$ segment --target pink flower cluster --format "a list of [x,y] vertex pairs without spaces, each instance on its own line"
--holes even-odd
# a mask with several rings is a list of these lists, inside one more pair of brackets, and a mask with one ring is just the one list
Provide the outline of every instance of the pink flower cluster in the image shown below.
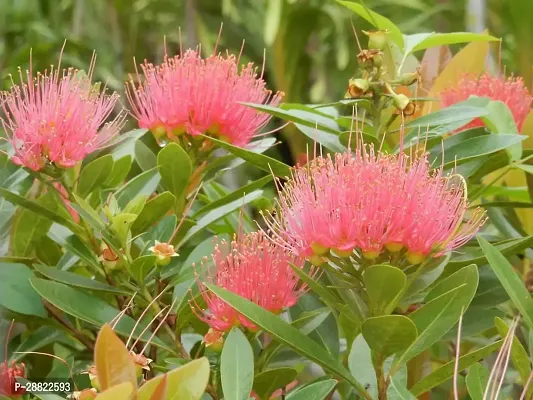
[[[405,155],[385,155],[360,145],[354,154],[348,152],[331,156],[317,158],[304,167],[296,168],[291,179],[287,182],[279,195],[280,210],[277,215],[266,217],[266,221],[279,244],[306,258],[324,254],[331,249],[341,256],[350,255],[354,249],[367,259],[375,259],[385,250],[395,253],[405,249],[407,260],[412,263],[420,263],[428,254],[438,255],[456,248],[467,242],[485,221],[484,213],[479,209],[472,212],[467,222],[463,223],[468,207],[464,194],[462,180],[457,177],[444,177],[442,170],[432,172],[426,155],[416,156],[411,160]],[[460,184],[453,183],[456,178]]]
[[239,102],[262,103],[274,106],[278,105],[283,93],[273,94],[265,89],[265,81],[257,75],[252,63],[245,66],[239,71],[238,60],[232,55],[225,56],[215,55],[203,59],[198,51],[188,50],[183,55],[165,59],[161,65],[155,66],[146,62],[141,66],[144,76],[144,83],[138,75],[136,84],[132,78],[127,89],[127,96],[140,127],[152,130],[157,137],[167,135],[169,139],[184,133],[191,135],[208,134],[219,137],[237,146],[243,146],[249,143],[255,133],[265,126],[271,116],[243,105]]
[[7,131],[15,153],[12,161],[16,164],[38,171],[48,163],[52,163],[60,167],[72,167],[84,159],[87,155],[103,146],[119,132],[123,124],[124,116],[119,114],[112,122],[102,126],[114,108],[119,94],[106,95],[95,88],[90,81],[94,64],[92,63],[88,75],[82,75],[73,69],[64,70],[56,69],[33,77],[31,70],[26,75],[26,82],[20,72],[21,86],[14,85],[10,92],[0,95],[1,107],[6,117],[2,119],[3,128]]
[[[234,326],[241,326],[253,330],[258,329],[254,324],[206,288],[203,282],[212,283],[255,303],[267,310],[276,313],[280,312],[285,308],[295,305],[299,295],[306,291],[306,286],[298,284],[299,280],[291,268],[290,263],[302,268],[304,260],[292,254],[283,248],[275,245],[261,231],[245,235],[241,235],[237,237],[229,244],[223,241],[216,246],[212,258],[213,266],[202,265],[201,273],[197,275],[198,285],[209,310],[198,316],[216,331],[224,332],[229,330]],[[192,309],[198,309],[197,305]]]
[[[514,118],[519,133],[529,112],[533,98],[525,86],[522,78],[495,76],[485,73],[479,77],[475,77],[471,75],[464,75],[456,86],[445,90],[440,94],[442,105],[446,107],[468,99],[472,95],[480,97],[487,97],[493,100],[497,100],[501,101],[508,106]],[[464,126],[458,131],[484,126],[483,122],[479,117]]]

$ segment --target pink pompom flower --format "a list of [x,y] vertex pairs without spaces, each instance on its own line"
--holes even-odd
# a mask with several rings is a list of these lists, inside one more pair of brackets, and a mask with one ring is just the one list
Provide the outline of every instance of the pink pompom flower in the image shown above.
[[104,125],[104,121],[109,117],[119,97],[119,94],[106,95],[91,83],[94,66],[94,57],[87,75],[82,74],[77,70],[70,68],[66,70],[54,69],[34,77],[31,68],[26,73],[26,80],[20,70],[20,85],[14,85],[11,90],[0,95],[0,102],[5,118],[1,119],[4,128],[7,132],[15,153],[12,160],[15,164],[24,166],[35,171],[42,169],[48,163],[65,168],[72,167],[81,161],[90,153],[102,147],[118,134],[123,124],[125,115],[121,113],[111,122]]
[[401,254],[401,261],[417,265],[429,256],[437,256],[461,246],[471,238],[485,221],[484,212],[479,209],[472,211],[466,221],[468,205],[464,191],[463,179],[456,175],[444,177],[442,169],[432,171],[426,155],[414,155],[411,160],[406,154],[390,155],[374,152],[373,147],[359,145],[354,153],[349,152],[313,159],[306,167],[297,167],[279,194],[279,209],[276,215],[265,215],[265,220],[277,243],[318,265],[325,261],[323,257],[331,250],[339,257],[355,256],[363,260],[376,260],[382,255],[383,261],[395,259]]
[[[467,100],[470,96],[487,97],[493,100],[498,100],[503,102],[510,110],[514,118],[519,133],[527,116],[531,109],[531,105],[533,98],[525,86],[522,78],[495,76],[485,73],[479,77],[477,77],[467,74],[463,76],[455,87],[451,87],[445,90],[440,93],[441,103],[445,107]],[[484,126],[483,122],[479,117],[472,121],[461,128],[458,131]]]
[[[205,287],[204,282],[211,283],[236,294],[259,305],[270,312],[279,313],[284,309],[295,305],[299,296],[306,290],[306,286],[300,283],[291,267],[291,263],[301,268],[305,260],[292,254],[285,249],[276,245],[262,231],[249,234],[236,236],[230,244],[224,241],[216,245],[212,260],[213,265],[202,264],[201,272],[197,276],[198,285],[208,308],[198,317],[208,324],[215,331],[226,332],[236,325],[252,330],[258,329],[253,323],[211,292]],[[198,306],[194,304],[193,309],[198,310]]]
[[191,135],[209,134],[227,141],[237,146],[244,146],[250,142],[253,136],[265,126],[271,116],[241,104],[239,102],[260,103],[276,106],[280,103],[283,94],[279,92],[275,94],[265,89],[266,84],[261,75],[257,77],[257,72],[251,62],[239,70],[238,61],[234,55],[212,55],[206,58],[202,58],[199,51],[187,50],[184,54],[166,58],[161,65],[155,66],[146,62],[141,66],[144,77],[144,82],[137,73],[137,84],[132,78],[126,88],[127,96],[140,127],[150,129],[158,139],[166,134],[168,138],[172,139],[184,133]]

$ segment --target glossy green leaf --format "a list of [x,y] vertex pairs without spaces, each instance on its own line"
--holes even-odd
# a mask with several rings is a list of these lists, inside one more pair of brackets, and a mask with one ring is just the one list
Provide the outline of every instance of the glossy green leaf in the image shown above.
[[337,381],[332,379],[315,382],[301,388],[296,391],[290,393],[286,397],[287,400],[324,400],[330,394],[337,384]]
[[409,360],[430,346],[447,333],[457,322],[472,300],[476,291],[478,283],[478,273],[476,265],[469,265],[443,280],[431,290],[425,299],[426,304],[411,314],[409,316],[417,328],[418,332],[418,336],[414,343],[399,357],[395,364],[395,368]]
[[175,196],[178,203],[181,202],[185,195],[192,172],[192,164],[190,158],[178,143],[170,143],[163,148],[159,153],[157,157],[157,167],[163,183],[168,190]]
[[[210,370],[209,360],[205,357],[199,359],[193,360],[186,364],[165,374],[167,381],[167,393],[166,400],[200,400],[204,393],[209,380]],[[163,374],[149,380],[139,389],[138,393],[139,399],[148,399],[155,391],[157,387],[164,378]]]
[[290,167],[282,162],[265,155],[252,152],[252,151],[232,145],[228,143],[210,137],[204,136],[212,141],[220,147],[223,148],[234,155],[269,173],[273,173],[275,176],[282,177],[286,177],[290,175]]
[[[514,333],[513,338],[511,352],[511,360],[515,368],[518,372],[520,376],[523,383],[527,382],[530,375],[532,371],[530,362],[528,354],[521,343]],[[497,330],[499,334],[502,338],[506,337],[509,331],[509,327],[502,319],[497,317],[494,321]],[[533,388],[528,388],[528,396],[525,398],[530,398],[533,393]]]
[[146,255],[137,258],[130,264],[130,268],[131,272],[137,281],[139,283],[143,283],[146,276],[154,266],[157,258],[155,255]]
[[131,201],[140,195],[151,195],[158,185],[160,180],[160,176],[157,169],[154,168],[138,175],[129,181],[123,186],[116,191],[115,196],[120,208],[124,208]]
[[178,247],[199,233],[212,223],[226,216],[231,213],[240,209],[245,205],[256,200],[262,196],[263,192],[262,190],[257,190],[246,195],[239,199],[233,201],[210,211],[205,214],[198,219],[196,225],[189,230],[182,239]]
[[360,382],[370,395],[372,399],[377,398],[378,390],[376,373],[373,366],[371,350],[369,346],[362,335],[358,335],[354,340],[351,346],[351,349],[348,358],[348,366],[352,374],[358,382]]
[[416,340],[417,336],[417,330],[415,324],[407,317],[400,315],[387,315],[368,318],[363,322],[362,332],[363,336],[370,347],[373,351],[381,355],[385,359],[389,356],[404,350]]
[[132,294],[127,291],[121,290],[106,283],[100,282],[72,272],[58,270],[57,268],[49,267],[39,264],[34,265],[35,270],[50,279],[71,286],[78,287],[90,290],[121,294],[130,295]]
[[30,284],[29,279],[33,277],[32,271],[26,266],[22,264],[2,263],[0,265],[0,305],[8,309],[17,313],[45,318],[47,314],[39,296]]
[[[412,48],[412,52],[423,50],[431,47],[463,43],[478,41],[498,41],[498,38],[485,34],[466,32],[454,32],[450,33],[430,33],[427,37],[420,41]],[[404,37],[406,44],[408,39]],[[427,34],[418,34],[422,36]],[[416,35],[407,35],[411,37]]]
[[[114,320],[120,312],[101,299],[58,282],[32,277],[30,280],[31,285],[39,294],[42,297],[56,307],[73,316],[96,326],[101,326]],[[123,315],[115,327],[115,331],[128,338],[136,323],[132,318],[127,315]],[[155,345],[173,353],[176,353],[172,346],[168,346],[158,338],[154,337],[151,342]],[[146,326],[146,322],[141,321],[134,331],[133,337],[137,338]],[[152,334],[148,331],[142,335],[142,341],[147,341]]]
[[485,116],[489,114],[487,107],[489,103],[489,99],[474,97],[437,111],[428,114],[418,118],[406,124],[406,129],[417,128],[426,129],[430,127],[459,123],[459,127],[473,120],[473,119]]
[[383,314],[384,310],[388,308],[394,308],[395,304],[391,304],[394,300],[398,301],[397,297],[403,289],[407,280],[405,273],[398,268],[388,265],[374,265],[365,269],[363,275],[363,279],[367,292],[370,312],[372,316],[377,316]]
[[130,231],[132,225],[137,217],[137,214],[125,213],[121,213],[112,217],[111,222],[111,227],[120,242],[122,246],[126,247],[126,243],[128,239],[128,235]]
[[381,30],[388,30],[390,38],[398,45],[400,49],[404,49],[404,41],[403,36],[399,28],[395,24],[385,17],[378,14],[368,9],[365,5],[354,2],[348,1],[337,0],[338,3],[346,7],[354,12],[371,24],[377,28]]
[[174,205],[176,200],[175,196],[169,192],[164,192],[145,203],[143,208],[131,227],[132,235],[135,236],[142,232],[146,231],[150,226],[156,223],[170,211]]
[[141,170],[146,171],[157,167],[157,157],[152,150],[149,145],[145,143],[146,139],[151,139],[155,141],[152,136],[147,136],[140,140],[136,141],[134,148],[135,160],[141,169]]
[[85,198],[94,190],[103,184],[113,169],[114,160],[112,155],[106,155],[92,161],[83,167],[80,173],[76,190],[81,198]]
[[395,376],[394,375],[391,379],[390,385],[389,396],[394,395],[396,399],[407,400],[416,400],[416,397],[403,385],[399,382]]
[[225,400],[248,400],[252,389],[254,377],[254,357],[252,349],[248,340],[239,328],[234,327],[230,332],[225,340],[221,355],[220,364],[221,384]]
[[103,186],[109,188],[113,188],[119,186],[126,178],[131,168],[132,162],[132,158],[129,154],[114,161],[113,167],[110,174],[108,170],[108,175],[104,181]]
[[283,367],[265,371],[260,373],[255,376],[253,386],[253,391],[258,395],[260,399],[269,399],[273,392],[286,386],[293,381],[297,377],[298,373],[294,368]]
[[[411,389],[411,392],[418,396],[445,382],[453,377],[456,361],[454,358],[452,360],[436,369],[416,383]],[[469,367],[488,356],[499,349],[504,341],[500,340],[464,355],[460,356],[459,361],[459,372]]]
[[488,260],[489,264],[507,292],[512,301],[521,313],[522,317],[529,327],[533,330],[533,300],[530,294],[526,289],[523,282],[516,273],[512,266],[502,254],[492,245],[482,237],[478,237],[478,241]]
[[[523,141],[526,138],[520,135],[506,134],[500,134],[496,135],[486,135],[469,139],[447,150],[444,156],[444,166],[445,168],[453,165],[457,163],[476,158],[502,150],[509,148]],[[441,160],[441,156],[437,155],[436,159]]]
[[55,343],[59,343],[65,340],[68,340],[65,334],[57,328],[48,326],[41,326],[34,331],[21,342],[11,354],[9,358],[9,362],[18,362],[26,356],[25,352],[38,351],[48,345]]
[[125,382],[112,386],[104,390],[97,395],[95,399],[100,400],[125,400],[130,399],[132,395],[134,390],[134,386],[129,382]]
[[48,233],[48,235],[52,240],[92,266],[98,269],[100,268],[100,263],[92,250],[87,247],[81,240],[67,229],[60,225],[53,224]]
[[479,363],[474,363],[470,368],[466,377],[466,385],[470,396],[472,400],[483,400],[484,393],[487,387],[490,373],[486,367]]
[[253,192],[258,189],[260,189],[270,182],[271,182],[273,178],[272,175],[267,175],[255,181],[243,186],[236,190],[221,198],[217,200],[213,201],[199,209],[194,215],[195,218],[206,213],[207,212],[242,198],[244,195],[249,194]]
[[365,391],[361,386],[349,373],[345,368],[324,349],[315,342],[303,334],[297,329],[261,307],[235,294],[210,284],[205,284],[213,293],[236,309],[255,324],[271,334],[276,339],[301,354],[320,365],[326,370],[343,378],[361,393],[365,393]]
[[75,194],[72,194],[76,202],[71,205],[77,211],[81,218],[87,222],[91,227],[97,231],[101,231],[105,229],[106,225],[104,223],[101,219],[99,215],[91,206],[86,200]]
[[[507,105],[501,101],[491,101],[487,107],[489,114],[481,118],[487,128],[491,131],[498,134],[519,134],[514,117]],[[511,161],[515,161],[520,159],[522,155],[522,147],[520,142],[519,144],[509,147],[507,150]]]
[[[25,208],[15,220],[12,229],[11,243],[12,255],[21,256],[29,256],[33,254],[37,245],[46,235],[49,229],[52,224],[51,220]],[[50,191],[36,200],[38,204],[53,212],[58,212],[57,199]]]
[[19,195],[2,188],[0,188],[0,197],[4,198],[11,203],[22,207],[28,210],[35,212],[40,215],[47,218],[56,223],[65,226],[73,232],[78,233],[82,232],[81,228],[72,221],[63,216],[58,213],[51,211],[35,202],[36,201],[29,200]]

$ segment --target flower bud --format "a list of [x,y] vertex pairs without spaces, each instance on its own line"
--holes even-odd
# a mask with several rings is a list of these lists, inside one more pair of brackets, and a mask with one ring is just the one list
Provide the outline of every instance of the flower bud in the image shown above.
[[405,116],[413,115],[416,110],[416,106],[415,103],[410,100],[406,95],[402,94],[396,94],[398,95],[394,95],[394,104],[396,108],[402,112]]
[[135,354],[134,352],[130,352],[130,355],[135,365],[136,374],[137,378],[141,378],[143,375],[143,370],[145,370],[149,371],[150,369],[149,365],[153,360],[150,359],[141,354]]
[[369,37],[368,44],[368,48],[371,49],[383,50],[387,47],[388,34],[388,30],[380,30],[376,31],[362,31]]
[[222,350],[224,342],[224,333],[210,328],[206,335],[204,336],[203,341],[206,347],[216,352],[220,352]]
[[350,79],[348,89],[345,98],[355,99],[359,98],[368,92],[370,86],[368,80],[364,79]]
[[91,385],[96,391],[99,391],[100,389],[100,384],[98,379],[97,374],[96,366],[92,365],[94,366],[89,367],[87,371],[87,373],[88,373]]
[[118,255],[114,253],[114,251],[109,248],[103,241],[100,248],[102,252],[98,259],[101,261],[103,266],[109,270],[117,270],[120,265],[120,259]]
[[363,68],[371,68],[375,67],[380,68],[383,63],[383,57],[382,59],[383,54],[380,50],[374,49],[369,49],[363,50],[358,54],[358,61]]
[[180,255],[174,251],[174,246],[167,243],[161,243],[156,240],[155,245],[149,248],[149,251],[153,252],[156,257],[156,261],[157,265],[162,266],[167,266],[170,262],[172,257]]
[[400,83],[405,86],[409,86],[420,80],[420,74],[418,70],[414,71],[416,72],[402,74],[400,78],[399,79],[399,83]]

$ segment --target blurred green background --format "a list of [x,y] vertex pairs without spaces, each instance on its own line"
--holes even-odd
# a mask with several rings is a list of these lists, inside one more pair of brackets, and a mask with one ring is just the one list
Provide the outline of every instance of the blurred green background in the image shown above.
[[[351,17],[357,30],[368,29],[368,24],[331,0],[0,0],[0,85],[4,90],[11,86],[9,74],[17,74],[17,67],[27,68],[32,48],[34,69],[43,70],[56,63],[64,40],[68,40],[62,64],[87,69],[93,50],[98,54],[95,79],[108,82],[110,89],[123,92],[123,83],[135,69],[133,58],[139,63],[146,59],[156,64],[163,58],[165,35],[169,54],[180,52],[180,26],[183,47],[195,47],[201,42],[204,54],[211,54],[222,21],[223,33],[219,49],[237,53],[246,39],[243,62],[252,61],[260,67],[266,50],[266,79],[271,89],[285,91],[285,102],[327,102],[343,96],[349,78],[356,69],[357,48],[350,23]],[[406,33],[490,30],[491,34],[503,38],[502,60],[507,72],[523,76],[530,88],[533,82],[533,0],[366,0],[365,4],[373,10],[390,18]],[[282,135],[284,143],[277,147],[280,157],[291,163],[305,148],[304,136],[291,131],[290,126]]]

